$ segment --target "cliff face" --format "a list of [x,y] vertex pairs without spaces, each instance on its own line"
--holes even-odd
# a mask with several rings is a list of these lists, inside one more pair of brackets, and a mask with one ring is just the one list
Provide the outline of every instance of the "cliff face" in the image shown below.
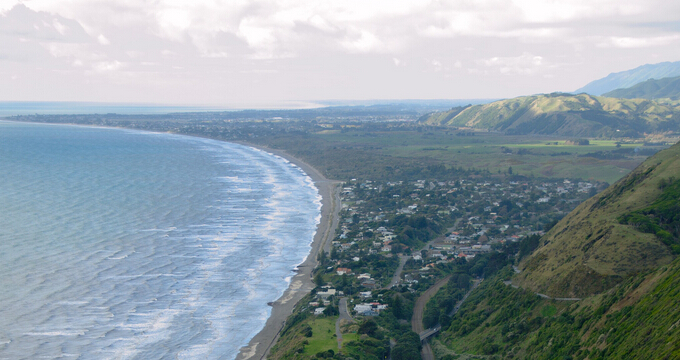
[[583,203],[563,219],[542,238],[538,249],[520,264],[521,273],[516,275],[512,281],[525,288],[554,297],[584,297],[603,292],[632,275],[657,268],[673,261],[678,249],[677,233],[664,230],[665,224],[676,220],[663,218],[655,207],[662,198],[665,204],[677,205],[678,199],[667,199],[674,186],[680,187],[680,148],[679,143],[670,148],[660,152],[648,159],[631,173],[601,193]]

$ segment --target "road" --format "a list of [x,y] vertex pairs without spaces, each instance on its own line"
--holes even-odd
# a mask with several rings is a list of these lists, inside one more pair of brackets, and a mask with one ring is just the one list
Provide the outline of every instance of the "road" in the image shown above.
[[433,351],[429,342],[427,342],[423,344],[421,351],[421,359],[424,360],[435,360],[434,356]]
[[413,331],[419,334],[424,331],[424,327],[422,322],[424,310],[425,305],[430,298],[435,295],[438,290],[445,285],[451,276],[451,275],[439,280],[432,286],[423,293],[415,302],[413,315],[411,321]]
[[[535,292],[534,292],[536,295],[542,298],[551,300],[560,301],[579,301],[583,299],[579,298],[554,298],[547,295]],[[519,286],[512,284],[512,280],[503,281],[503,282],[506,286],[510,286],[517,289],[519,288]]]
[[[439,289],[445,285],[451,276],[450,275],[438,281],[421,295],[415,302],[413,316],[411,322],[413,331],[419,334],[425,330],[422,322],[425,304],[429,301],[430,298],[436,294]],[[434,360],[434,356],[429,343],[424,343],[421,352],[421,356],[423,360]]]
[[[450,275],[438,281],[418,298],[414,307],[414,313],[412,319],[412,330],[420,335],[425,330],[422,322],[422,318],[424,311],[424,306],[431,297],[435,295],[438,290],[445,285],[450,277]],[[429,342],[424,342],[421,352],[421,358],[424,360],[435,360],[434,355]],[[456,312],[460,307],[461,304],[466,300],[468,295],[478,286],[481,281],[475,281],[472,288],[468,291],[462,300],[458,302],[453,311],[452,314]]]
[[[404,266],[410,257],[411,256],[400,256],[400,263],[387,288],[389,289],[398,284],[401,278],[401,274]],[[426,243],[421,250],[428,250],[431,244],[440,239],[441,238],[436,238]],[[449,230],[456,228],[459,222],[463,219],[459,217],[455,222],[453,228],[452,226]]]
[[349,313],[347,306],[347,299],[343,297],[339,301],[339,317],[336,322],[335,326],[336,334],[338,345],[338,349],[342,349],[342,343],[343,339],[340,327],[342,319],[351,322],[354,320]]
[[456,314],[462,305],[465,300],[466,300],[473,290],[475,290],[480,284],[484,280],[480,279],[478,280],[474,280],[473,284],[469,291],[465,294],[463,298],[459,301],[448,315],[450,317],[451,317]]
[[398,267],[392,279],[387,287],[387,289],[389,289],[396,285],[400,280],[402,271],[406,261],[411,257],[402,255],[401,257],[400,255],[400,262]]

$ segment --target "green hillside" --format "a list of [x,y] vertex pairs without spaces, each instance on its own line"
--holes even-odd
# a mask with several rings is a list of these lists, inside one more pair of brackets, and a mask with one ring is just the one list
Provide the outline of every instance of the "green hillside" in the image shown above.
[[646,133],[676,131],[680,130],[680,102],[667,102],[663,103],[640,99],[618,99],[593,96],[586,94],[573,95],[560,93],[544,95],[526,96],[463,108],[458,107],[446,112],[430,114],[419,119],[423,124],[487,130],[513,135],[524,135],[533,134],[580,137],[639,137]]
[[[631,275],[657,268],[672,261],[674,254],[678,252],[678,230],[673,227],[680,225],[680,219],[676,219],[672,205],[678,205],[680,179],[680,143],[662,151],[647,160],[628,175],[598,195],[584,202],[564,218],[541,239],[541,246],[526,260],[519,265],[524,271],[514,278],[517,284],[537,292],[559,297],[582,297],[602,292]],[[661,210],[667,207],[666,200],[670,197],[671,210]]]
[[657,79],[651,79],[635,85],[633,87],[627,88],[617,89],[604,94],[607,97],[632,99],[636,98],[643,99],[661,99],[680,100],[680,76],[676,77]]
[[559,301],[542,298],[532,292],[510,286],[502,281],[512,276],[512,271],[508,270],[488,279],[469,297],[433,346],[438,359],[470,359],[469,353],[495,359],[590,359],[680,359],[680,309],[676,303],[680,295],[680,258],[671,263],[654,271],[632,277],[606,293],[579,301]]
[[508,267],[483,281],[445,328],[433,346],[440,359],[468,358],[472,355],[484,355],[504,359],[680,359],[680,307],[676,306],[680,295],[680,191],[680,143],[648,159],[629,175],[579,206],[541,238],[537,249],[519,264],[519,274]]

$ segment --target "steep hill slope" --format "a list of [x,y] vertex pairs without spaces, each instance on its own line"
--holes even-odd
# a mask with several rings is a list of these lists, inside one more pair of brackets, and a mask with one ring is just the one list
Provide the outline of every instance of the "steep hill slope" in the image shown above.
[[587,93],[593,95],[600,95],[613,90],[621,88],[627,88],[652,78],[660,79],[660,78],[680,76],[680,61],[676,62],[664,62],[656,64],[646,64],[631,70],[615,73],[610,73],[607,77],[593,81],[581,88],[575,91],[575,93]]
[[673,100],[680,100],[680,76],[676,77],[657,79],[650,79],[641,83],[639,83],[629,88],[617,89],[606,93],[602,96],[617,98],[622,98],[631,99],[635,98],[646,99],[660,99],[665,98]]
[[581,204],[542,237],[540,246],[531,256],[520,264],[521,273],[514,277],[515,283],[527,289],[557,297],[583,297],[602,292],[621,282],[628,277],[670,263],[680,250],[680,199],[680,147],[680,143],[649,158],[631,173],[601,193]]
[[586,94],[573,95],[561,93],[528,96],[498,101],[488,104],[454,108],[447,112],[435,113],[422,117],[419,121],[429,125],[463,127],[488,130],[520,135],[534,134],[582,137],[635,137],[647,133],[680,129],[680,103],[660,103],[648,100],[636,99],[617,99],[593,96]]
[[[482,284],[470,297],[440,336],[440,341],[456,353],[492,355],[504,359],[570,359],[579,360],[680,359],[680,307],[676,306],[680,289],[680,258],[651,272],[632,277],[606,293],[579,301],[558,301],[542,298],[529,291],[507,285],[502,281],[511,275],[511,270],[485,280]],[[464,358],[452,356],[448,358]]]

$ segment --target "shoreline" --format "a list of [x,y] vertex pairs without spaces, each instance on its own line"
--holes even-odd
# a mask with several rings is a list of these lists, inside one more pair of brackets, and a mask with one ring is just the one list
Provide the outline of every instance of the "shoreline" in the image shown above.
[[[318,264],[317,257],[321,249],[330,254],[331,241],[339,222],[339,213],[342,207],[340,199],[341,181],[328,179],[315,168],[300,159],[289,154],[284,151],[243,141],[218,139],[205,136],[182,134],[167,133],[171,134],[196,137],[233,143],[258,149],[285,159],[302,169],[312,180],[321,195],[321,218],[312,241],[310,252],[303,262],[299,264],[297,273],[293,276],[289,285],[281,297],[268,304],[272,307],[272,311],[263,328],[249,341],[248,345],[240,347],[236,360],[259,359],[266,359],[270,349],[276,342],[287,318],[291,315],[296,304],[315,287],[311,274]],[[54,124],[48,123],[37,123],[43,125],[59,125],[115,129],[122,129],[146,132],[150,131],[129,128],[63,123]],[[25,122],[0,119],[0,121],[14,122],[31,124],[33,122]]]
[[315,287],[311,274],[313,270],[318,264],[317,257],[321,249],[330,253],[331,240],[338,225],[341,206],[339,195],[341,181],[330,180],[324,177],[318,170],[301,160],[281,150],[273,149],[263,146],[241,141],[229,141],[261,150],[284,158],[302,169],[312,180],[321,195],[321,218],[313,239],[310,252],[305,261],[298,265],[298,272],[291,280],[290,284],[281,297],[271,303],[272,311],[262,330],[251,339],[247,345],[241,348],[236,358],[237,360],[264,359],[268,356],[270,349],[276,342],[287,318],[291,315],[296,304]]

